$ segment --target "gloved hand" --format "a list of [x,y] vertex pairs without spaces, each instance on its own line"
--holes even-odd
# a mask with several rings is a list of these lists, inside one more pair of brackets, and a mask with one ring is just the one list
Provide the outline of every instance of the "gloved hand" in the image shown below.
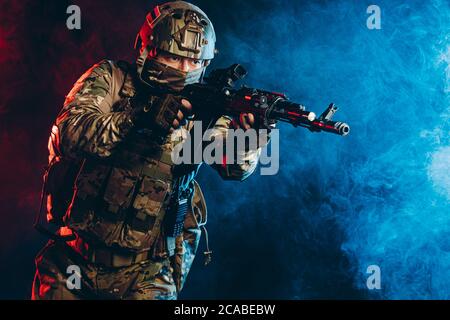
[[245,131],[251,128],[254,128],[255,122],[255,118],[253,114],[251,113],[241,113],[239,117],[239,118],[238,122],[237,119],[233,119],[231,125],[233,129],[242,129]]
[[[276,122],[272,121],[266,125],[261,122],[263,121],[256,119],[253,113],[241,113],[239,117],[239,122],[234,118],[230,124],[231,128],[235,129],[241,129],[244,131],[251,129],[257,130],[257,148],[261,148],[268,144],[270,137],[270,133],[272,128],[273,130],[276,126]],[[245,150],[247,151],[253,149],[249,144],[249,140],[245,140]],[[266,131],[261,131],[258,129],[266,129]]]
[[270,134],[271,129],[275,129],[276,121],[272,121],[265,125],[261,119],[256,119],[253,113],[241,113],[238,120],[237,119],[233,119],[231,123],[231,127],[234,129],[242,129],[245,131],[252,128],[256,130],[261,129],[267,129]]
[[182,97],[171,94],[166,94],[162,97],[156,96],[150,96],[147,98],[137,96],[131,100],[132,112],[132,120],[138,128],[146,128],[159,131],[163,134],[169,133],[178,128],[186,123],[186,118],[191,114],[192,106],[190,102]]

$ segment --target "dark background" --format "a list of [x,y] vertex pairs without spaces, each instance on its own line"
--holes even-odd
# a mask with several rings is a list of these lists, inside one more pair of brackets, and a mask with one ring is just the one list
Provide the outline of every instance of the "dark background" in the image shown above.
[[[223,67],[236,62],[244,64],[250,72],[247,84],[286,93],[294,100],[305,104],[318,114],[332,100],[342,107],[337,117],[352,124],[351,136],[344,138],[323,134],[315,134],[281,125],[280,172],[273,176],[261,176],[258,171],[244,183],[222,181],[217,174],[205,166],[199,176],[209,207],[209,230],[213,261],[207,268],[202,265],[203,241],[181,298],[191,299],[234,298],[311,299],[448,298],[450,281],[449,209],[450,187],[448,172],[450,160],[449,125],[449,7],[447,1],[377,1],[382,10],[382,30],[368,30],[366,25],[368,1],[206,1],[192,1],[203,9],[214,23],[220,52],[210,68]],[[85,70],[103,58],[134,60],[133,43],[137,32],[152,5],[152,1],[38,1],[0,1],[0,264],[0,299],[25,299],[29,298],[34,269],[33,258],[46,241],[32,229],[33,216],[38,208],[42,169],[47,161],[46,145],[51,125],[72,85]],[[380,265],[382,272],[382,290],[369,291],[366,286],[366,267],[372,264]],[[81,7],[82,30],[68,30],[66,9],[71,3]]]

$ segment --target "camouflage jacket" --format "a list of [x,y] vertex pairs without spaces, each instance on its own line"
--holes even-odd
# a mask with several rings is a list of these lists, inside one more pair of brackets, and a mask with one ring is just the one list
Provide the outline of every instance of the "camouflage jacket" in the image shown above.
[[[131,65],[104,60],[90,68],[76,83],[67,96],[63,107],[53,127],[49,143],[49,161],[55,169],[49,175],[49,189],[47,201],[47,218],[57,220],[58,215],[63,220],[62,224],[80,236],[98,245],[140,252],[156,247],[155,256],[167,255],[164,238],[163,215],[176,178],[182,190],[190,190],[190,205],[185,218],[183,233],[176,240],[176,255],[185,272],[179,272],[185,277],[195,255],[200,237],[200,226],[206,222],[206,206],[199,186],[194,179],[200,165],[173,165],[169,156],[176,143],[183,142],[183,135],[177,142],[167,137],[163,143],[155,141],[150,130],[137,131],[132,122],[130,100],[136,93],[137,88],[134,70]],[[234,164],[213,166],[224,179],[244,180],[255,170],[260,152],[260,149],[248,151],[243,157],[248,161],[242,165]],[[222,116],[215,124],[215,128],[225,140],[231,120],[228,116]],[[190,130],[194,124],[190,120],[183,128]]]

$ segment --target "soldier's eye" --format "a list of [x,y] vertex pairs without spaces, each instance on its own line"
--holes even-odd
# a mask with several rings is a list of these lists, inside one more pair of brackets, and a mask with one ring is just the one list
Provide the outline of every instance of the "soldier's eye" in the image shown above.
[[198,66],[200,65],[202,61],[200,60],[192,60],[191,59],[190,64],[194,66]]

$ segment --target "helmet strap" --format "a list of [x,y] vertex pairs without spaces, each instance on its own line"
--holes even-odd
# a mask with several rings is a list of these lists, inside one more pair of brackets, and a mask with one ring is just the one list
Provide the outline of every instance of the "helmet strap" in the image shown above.
[[142,74],[145,63],[148,57],[149,52],[149,48],[148,47],[144,47],[142,51],[136,62],[137,72],[138,75],[140,80],[144,82],[145,82],[142,78]]

